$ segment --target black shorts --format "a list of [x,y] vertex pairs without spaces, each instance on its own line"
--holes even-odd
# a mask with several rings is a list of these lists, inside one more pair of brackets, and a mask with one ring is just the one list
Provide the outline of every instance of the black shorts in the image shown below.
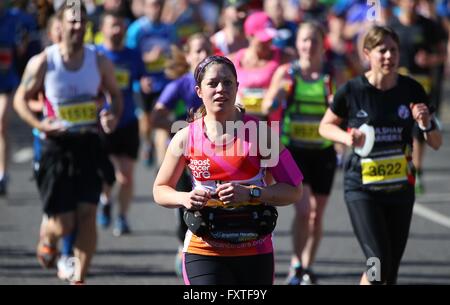
[[185,253],[184,258],[185,276],[191,285],[272,285],[274,276],[274,257],[272,253],[258,255],[229,257],[209,256]]
[[333,146],[325,149],[303,149],[292,147],[288,147],[288,148],[301,171],[304,177],[303,183],[309,185],[313,193],[323,195],[329,195],[332,187],[336,166],[336,153]]
[[8,94],[8,95],[12,93],[14,90],[13,88],[0,88],[0,94]]
[[108,154],[112,155],[121,156],[125,156],[129,157],[134,160],[138,159],[139,143],[140,145],[139,130],[138,121],[134,119],[134,121],[123,127],[117,128],[114,132],[110,134],[106,134],[102,133],[101,137],[105,148]]
[[88,203],[97,204],[102,188],[102,172],[106,156],[100,142],[99,135],[89,133],[80,135],[66,135],[55,138],[46,139],[42,143],[42,155],[40,161],[40,165],[36,177],[38,187],[44,206],[44,212],[49,215],[53,215],[68,212],[75,211],[79,203]]
[[148,94],[142,93],[142,99],[140,107],[144,112],[148,113],[152,111],[161,93],[162,92],[155,92]]

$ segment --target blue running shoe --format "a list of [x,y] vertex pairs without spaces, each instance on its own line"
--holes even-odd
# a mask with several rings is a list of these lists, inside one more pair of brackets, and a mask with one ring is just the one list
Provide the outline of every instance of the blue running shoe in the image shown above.
[[297,267],[295,268],[291,268],[287,278],[286,277],[285,284],[288,285],[301,285],[303,273],[303,269],[301,267]]
[[116,220],[115,225],[113,231],[113,235],[117,237],[128,234],[132,233],[131,232],[130,228],[126,219],[124,216],[118,216],[118,218]]
[[97,224],[104,229],[108,228],[110,226],[111,222],[111,208],[112,204],[111,203],[105,204],[101,204],[103,203],[99,204],[99,208],[97,214]]

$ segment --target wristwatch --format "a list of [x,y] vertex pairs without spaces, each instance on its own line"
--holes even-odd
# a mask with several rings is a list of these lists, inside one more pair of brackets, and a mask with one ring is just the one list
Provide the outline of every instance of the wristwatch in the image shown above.
[[429,123],[430,124],[426,127],[425,128],[421,126],[418,124],[419,129],[424,133],[426,133],[432,131],[436,129],[436,122],[435,124],[434,120],[430,120]]
[[261,196],[262,191],[260,187],[252,185],[250,188],[250,201],[253,202],[259,202],[259,200]]

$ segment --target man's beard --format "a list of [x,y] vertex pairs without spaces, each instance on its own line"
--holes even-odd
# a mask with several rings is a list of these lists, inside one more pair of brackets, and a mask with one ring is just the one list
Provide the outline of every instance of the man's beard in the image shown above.
[[72,51],[77,51],[81,49],[84,43],[83,39],[77,40],[78,39],[74,39],[70,40],[70,38],[67,44],[68,48]]

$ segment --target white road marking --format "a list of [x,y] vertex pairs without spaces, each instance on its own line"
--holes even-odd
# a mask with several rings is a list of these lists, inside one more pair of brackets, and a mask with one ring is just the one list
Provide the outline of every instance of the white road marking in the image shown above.
[[24,163],[28,162],[32,160],[34,155],[34,151],[32,147],[24,147],[26,148],[22,148],[13,154],[12,161],[15,163]]
[[419,203],[415,202],[413,213],[417,215],[448,228],[450,228],[450,217],[446,216],[442,214],[432,210]]

